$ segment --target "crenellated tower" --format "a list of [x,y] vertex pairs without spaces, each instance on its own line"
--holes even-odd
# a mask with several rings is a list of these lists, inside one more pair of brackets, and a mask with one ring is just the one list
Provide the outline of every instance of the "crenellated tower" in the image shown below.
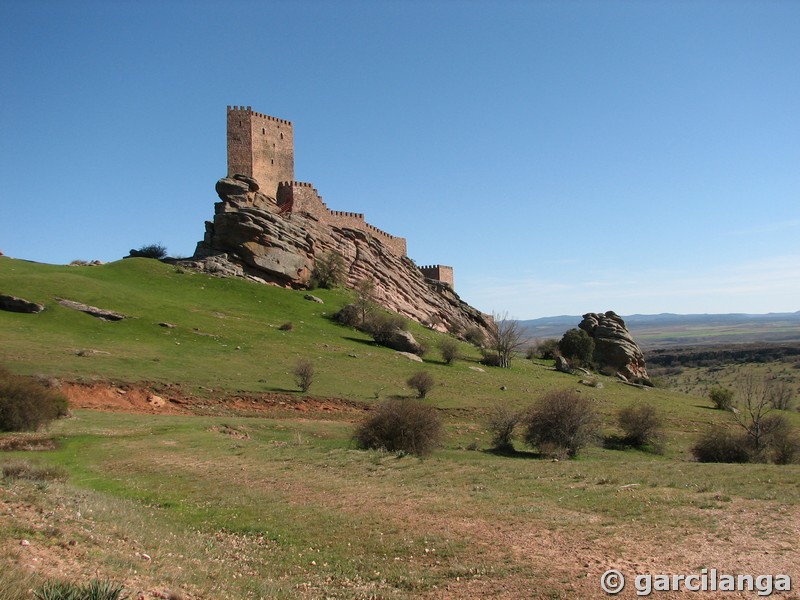
[[239,173],[255,178],[261,186],[261,191],[270,197],[276,197],[279,182],[294,180],[293,126],[291,122],[253,111],[250,106],[227,106],[227,144],[228,176]]

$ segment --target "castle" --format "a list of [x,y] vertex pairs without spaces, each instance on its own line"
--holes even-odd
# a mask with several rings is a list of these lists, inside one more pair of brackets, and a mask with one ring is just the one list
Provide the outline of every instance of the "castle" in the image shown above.
[[[392,235],[366,222],[363,213],[330,210],[311,183],[294,181],[294,157],[293,126],[291,122],[253,111],[250,106],[227,106],[227,149],[228,177],[239,174],[251,177],[257,181],[262,192],[275,199],[282,212],[307,214],[325,225],[351,228],[365,232],[380,240],[389,251],[400,257],[407,256],[406,239]],[[441,265],[419,267],[424,277],[454,286],[453,267]]]

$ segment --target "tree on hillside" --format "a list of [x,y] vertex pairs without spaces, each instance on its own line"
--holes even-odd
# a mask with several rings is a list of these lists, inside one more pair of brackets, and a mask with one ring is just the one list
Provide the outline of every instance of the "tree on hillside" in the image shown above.
[[582,329],[578,328],[574,328],[567,331],[559,342],[558,346],[562,356],[573,362],[578,363],[579,366],[591,364],[594,347],[594,341],[590,335]]
[[508,312],[501,314],[494,312],[488,328],[487,347],[496,354],[497,361],[497,366],[504,368],[508,368],[510,364],[510,360],[513,353],[524,345],[526,341],[524,337],[523,329],[519,322],[508,318]]
[[311,280],[312,287],[318,287],[330,289],[340,286],[345,282],[345,261],[343,256],[337,251],[330,251],[316,258]]
[[356,290],[356,298],[354,305],[358,312],[358,316],[361,327],[368,323],[375,312],[377,308],[376,294],[374,281],[368,278],[364,278],[357,283]]

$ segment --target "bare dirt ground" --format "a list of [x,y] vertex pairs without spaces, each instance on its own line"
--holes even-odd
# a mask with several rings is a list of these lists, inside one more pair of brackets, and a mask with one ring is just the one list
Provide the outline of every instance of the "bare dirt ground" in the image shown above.
[[[598,583],[604,570],[618,568],[630,579],[620,598],[635,598],[632,577],[638,573],[692,574],[713,566],[721,573],[791,574],[795,580],[800,574],[800,508],[772,502],[734,499],[720,515],[713,531],[685,531],[675,544],[675,529],[668,531],[670,515],[665,514],[665,530],[643,531],[634,524],[616,528],[599,538],[586,536],[579,519],[600,519],[591,515],[576,515],[576,527],[545,528],[540,519],[517,518],[494,523],[460,509],[444,512],[420,511],[418,499],[397,499],[383,511],[385,519],[420,532],[438,533],[445,537],[457,536],[467,542],[468,553],[480,556],[480,563],[503,565],[504,574],[469,574],[449,579],[447,585],[418,596],[433,599],[468,598],[607,598]],[[13,528],[21,524],[45,535],[49,543],[35,543],[13,538],[0,544],[2,555],[23,563],[41,575],[58,578],[92,578],[107,572],[104,556],[134,556],[144,564],[152,559],[137,541],[121,539],[102,529],[66,498],[49,508],[33,505],[13,490],[0,492],[0,527]],[[147,386],[65,383],[62,387],[73,408],[151,414],[219,414],[223,407],[231,414],[257,414],[316,413],[356,420],[366,411],[365,405],[347,400],[302,398],[279,394],[233,396],[220,401],[186,396],[175,390],[151,389]],[[211,598],[185,591],[177,592],[146,574],[147,568],[121,579],[134,600],[177,599]],[[356,512],[382,506],[370,490],[359,489],[335,500],[337,505]],[[232,537],[220,542],[231,546],[231,569],[236,570],[236,558],[254,541]],[[292,496],[324,505],[334,501],[305,485]],[[701,598],[756,598],[756,592],[741,593],[696,593]],[[655,592],[654,596],[667,599],[688,597],[686,592]],[[646,494],[648,490],[620,487],[618,494]],[[46,449],[46,437],[30,449]],[[796,599],[800,596],[794,591],[778,597]],[[315,597],[313,592],[298,591],[298,596]],[[240,431],[221,431],[236,436]]]

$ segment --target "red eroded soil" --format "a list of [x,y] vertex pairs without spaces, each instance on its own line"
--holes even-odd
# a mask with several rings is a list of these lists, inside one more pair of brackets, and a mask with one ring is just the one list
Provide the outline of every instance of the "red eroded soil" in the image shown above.
[[206,398],[189,395],[176,387],[153,386],[145,384],[77,383],[62,383],[61,389],[67,397],[71,408],[113,412],[121,412],[141,414],[202,414],[207,415],[290,412],[311,413],[352,413],[354,418],[367,410],[368,406],[360,402],[346,399],[309,397],[275,393],[235,394]]

